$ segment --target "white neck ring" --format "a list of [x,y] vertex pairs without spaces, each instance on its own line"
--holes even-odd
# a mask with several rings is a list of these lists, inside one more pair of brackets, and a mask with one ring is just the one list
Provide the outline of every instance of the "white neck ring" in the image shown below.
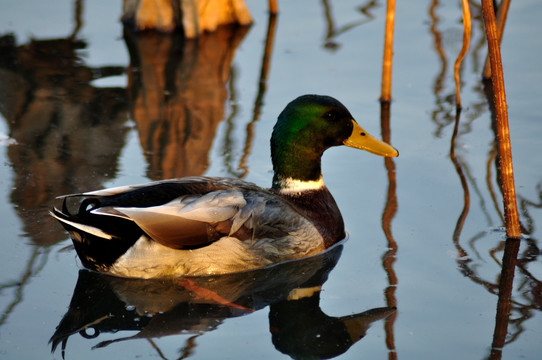
[[304,181],[291,178],[287,178],[279,180],[280,188],[280,192],[284,194],[300,193],[306,191],[315,190],[319,190],[326,186],[325,185],[322,176],[317,180]]

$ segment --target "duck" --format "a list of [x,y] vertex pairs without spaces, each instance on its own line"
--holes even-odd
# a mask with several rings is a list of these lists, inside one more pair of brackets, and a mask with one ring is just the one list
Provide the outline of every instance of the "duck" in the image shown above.
[[335,200],[324,183],[321,168],[321,159],[324,152],[331,147],[346,146],[386,157],[398,156],[398,151],[392,146],[372,136],[359,125],[346,107],[336,99],[330,96],[309,94],[300,96],[287,104],[274,125],[270,141],[273,176],[270,188],[263,188],[238,178],[195,176],[149,182],[144,184],[123,186],[58,197],[50,214],[59,221],[70,235],[76,252],[83,266],[88,269],[121,277],[142,278],[158,278],[228,274],[262,268],[319,254],[344,240],[346,236],[343,218]]

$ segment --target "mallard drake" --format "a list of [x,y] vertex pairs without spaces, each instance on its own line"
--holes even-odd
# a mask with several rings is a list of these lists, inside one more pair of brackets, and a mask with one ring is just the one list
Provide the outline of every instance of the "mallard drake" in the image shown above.
[[195,276],[231,273],[269,266],[278,263],[310,256],[322,252],[345,238],[344,222],[337,205],[324,183],[321,172],[321,157],[327,148],[342,145],[362,149],[381,156],[397,156],[398,152],[391,146],[369,135],[354,119],[345,106],[330,96],[304,95],[290,102],[279,116],[271,136],[271,155],[274,172],[271,189],[265,189],[239,179],[210,177],[189,177],[107,189],[59,197],[51,214],[58,219],[71,235],[76,251],[84,266],[91,269],[120,276],[144,278],[182,276]]

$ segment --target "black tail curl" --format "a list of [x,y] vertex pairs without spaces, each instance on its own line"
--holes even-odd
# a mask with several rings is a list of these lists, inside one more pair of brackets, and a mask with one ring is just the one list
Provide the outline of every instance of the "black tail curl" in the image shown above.
[[[59,203],[52,210],[52,214],[63,226],[69,233],[77,253],[83,265],[87,268],[98,271],[107,272],[110,266],[114,264],[144,233],[134,222],[123,218],[95,214],[90,211],[100,207],[99,199],[77,195],[63,197],[58,199]],[[110,236],[109,239],[84,230],[84,227],[92,227]],[[84,225],[79,228],[77,224]]]

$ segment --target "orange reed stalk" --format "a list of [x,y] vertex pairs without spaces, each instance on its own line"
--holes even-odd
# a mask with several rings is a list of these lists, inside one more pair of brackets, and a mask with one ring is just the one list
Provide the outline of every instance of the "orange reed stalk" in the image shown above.
[[392,67],[393,45],[393,37],[395,13],[395,0],[388,0],[387,3],[384,47],[383,60],[382,72],[381,95],[380,100],[387,102],[391,101],[391,87]]
[[492,80],[495,104],[498,146],[499,150],[499,161],[503,194],[504,210],[507,235],[510,238],[520,238],[521,236],[514,181],[510,138],[505,90],[499,40],[497,33],[494,8],[491,0],[482,0],[482,7],[488,45],[492,74]]
[[270,0],[268,1],[269,9],[269,13],[273,15],[274,15],[278,14],[279,10],[278,5],[278,0]]
[[[510,0],[502,0],[498,8],[497,13],[497,29],[499,44],[501,43],[505,25],[508,11],[510,6]],[[491,68],[489,54],[488,55],[484,67],[483,78],[488,79],[491,77]]]
[[462,106],[461,107],[460,87],[460,80],[459,71],[462,61],[468,50],[470,41],[471,31],[471,16],[469,7],[468,0],[462,0],[462,11],[464,32],[463,33],[463,42],[462,47],[455,62],[454,67],[454,75],[456,91],[456,105],[459,110]]

